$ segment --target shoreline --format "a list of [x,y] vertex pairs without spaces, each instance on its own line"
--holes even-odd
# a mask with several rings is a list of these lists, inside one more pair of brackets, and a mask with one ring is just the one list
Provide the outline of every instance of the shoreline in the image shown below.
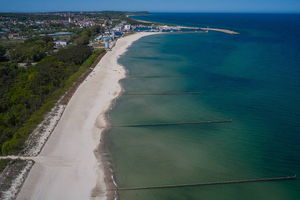
[[127,36],[118,40],[115,47],[103,57],[92,72],[79,87],[67,106],[53,133],[38,156],[36,158],[36,162],[30,171],[16,199],[102,199],[107,199],[111,197],[108,193],[107,188],[109,185],[109,174],[104,172],[106,167],[103,159],[103,155],[97,148],[102,145],[102,138],[109,122],[106,117],[106,113],[112,108],[114,102],[122,93],[122,88],[119,81],[126,77],[126,72],[123,66],[118,63],[118,58],[126,52],[129,46],[135,41],[145,36],[159,33],[139,33]]
[[[117,64],[118,65],[123,69],[124,73],[124,77],[119,80],[118,83],[120,86],[120,90],[116,98],[112,99],[109,109],[105,112],[104,117],[106,122],[106,126],[104,130],[102,132],[100,141],[98,148],[100,152],[98,152],[97,156],[99,160],[103,163],[104,179],[107,188],[106,200],[116,200],[118,199],[118,195],[117,190],[113,190],[117,188],[117,184],[115,180],[115,176],[113,172],[112,165],[107,147],[106,146],[107,143],[105,142],[106,138],[105,137],[108,131],[111,129],[109,115],[110,115],[110,111],[113,109],[116,104],[117,100],[123,95],[124,90],[123,85],[119,82],[122,80],[126,78],[128,73],[127,69],[122,65],[118,62],[119,58],[125,54],[130,46],[136,41],[146,36],[154,35],[158,34],[162,34],[162,32],[139,32],[132,35],[131,36],[137,35],[137,34],[141,35],[139,37],[134,39],[135,40],[131,40],[126,49],[116,60]],[[126,36],[127,37],[131,35]]]

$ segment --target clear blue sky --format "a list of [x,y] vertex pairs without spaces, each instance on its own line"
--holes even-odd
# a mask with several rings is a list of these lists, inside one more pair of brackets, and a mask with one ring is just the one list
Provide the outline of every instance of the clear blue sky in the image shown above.
[[300,0],[0,0],[0,12],[26,12],[57,11],[86,11],[117,10],[139,11],[143,10],[148,11],[165,11],[170,12],[174,11],[189,12],[196,12],[200,11],[211,12],[295,12],[300,13]]

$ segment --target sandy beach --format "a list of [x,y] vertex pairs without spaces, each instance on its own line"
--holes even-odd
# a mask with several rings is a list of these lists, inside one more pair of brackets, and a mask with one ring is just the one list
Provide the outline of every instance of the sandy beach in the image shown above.
[[125,70],[117,61],[119,57],[123,54],[132,43],[142,37],[156,33],[137,33],[118,40],[115,47],[104,56],[92,72],[80,86],[71,99],[57,125],[40,154],[34,159],[35,163],[30,172],[22,188],[16,199],[22,200],[29,199],[34,200],[47,199],[51,200],[56,199],[68,200],[97,199],[106,199],[107,196],[103,163],[99,158],[98,147],[100,143],[101,134],[107,125],[105,118],[105,114],[111,106],[113,100],[118,97],[121,91],[119,80],[125,77]]

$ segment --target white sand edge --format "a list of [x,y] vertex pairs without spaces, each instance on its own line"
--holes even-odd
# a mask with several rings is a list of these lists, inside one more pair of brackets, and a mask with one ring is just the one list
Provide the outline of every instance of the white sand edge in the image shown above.
[[[107,124],[105,120],[105,114],[110,107],[112,102],[121,92],[121,87],[118,81],[125,77],[125,70],[117,61],[120,56],[125,53],[128,47],[135,41],[145,36],[151,35],[157,33],[137,33],[118,40],[115,47],[105,55],[97,65],[93,71],[80,86],[75,93],[66,108],[61,118],[49,139],[40,154],[35,160],[36,164],[32,168],[17,198],[21,200],[29,199],[33,200],[44,199],[42,200],[53,199],[75,200],[90,199],[106,199],[106,186],[104,180],[104,175],[103,164],[96,158],[95,153],[100,142],[101,135]],[[97,187],[97,192],[92,192],[95,187]]]

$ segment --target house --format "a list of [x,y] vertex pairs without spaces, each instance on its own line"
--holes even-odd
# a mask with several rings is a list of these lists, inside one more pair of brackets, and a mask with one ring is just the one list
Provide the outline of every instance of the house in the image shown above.
[[17,33],[10,33],[8,36],[9,39],[20,39],[20,35]]
[[129,31],[131,29],[131,25],[127,24],[129,25],[124,25],[124,31]]
[[122,31],[122,27],[120,26],[116,26],[111,30],[116,31]]
[[58,41],[54,41],[55,47],[55,48],[59,48],[66,47],[68,45],[69,41],[65,40],[56,40]]

